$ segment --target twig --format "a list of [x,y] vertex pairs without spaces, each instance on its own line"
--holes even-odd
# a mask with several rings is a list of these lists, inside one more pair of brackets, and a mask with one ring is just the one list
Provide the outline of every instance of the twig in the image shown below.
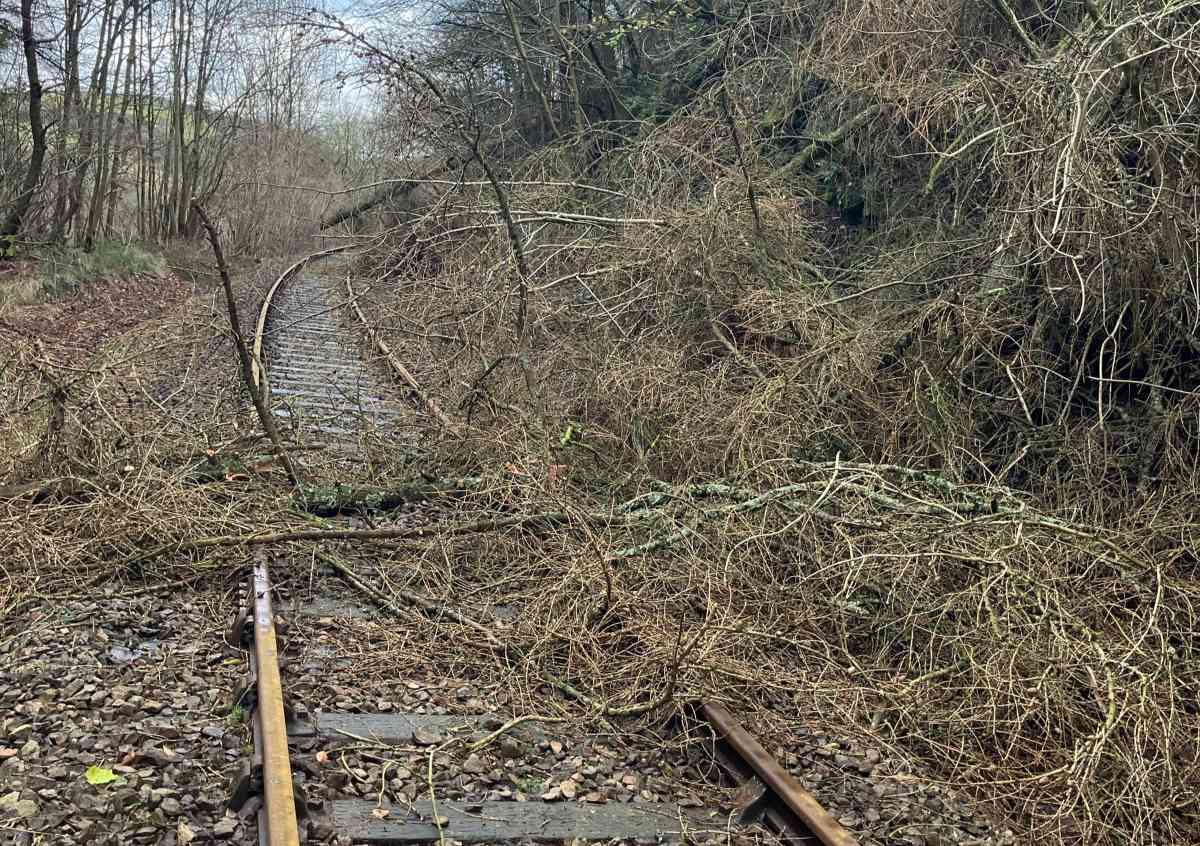
[[526,722],[557,723],[566,722],[566,717],[542,716],[531,714],[513,718],[483,738],[471,744],[468,748],[470,752],[479,752],[499,737],[516,727]]

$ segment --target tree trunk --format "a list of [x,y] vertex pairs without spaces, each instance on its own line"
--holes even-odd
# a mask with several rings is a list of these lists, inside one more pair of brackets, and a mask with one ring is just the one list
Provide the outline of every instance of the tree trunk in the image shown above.
[[33,23],[32,0],[21,0],[22,43],[29,85],[29,120],[32,143],[31,158],[18,196],[9,214],[0,227],[0,237],[16,238],[29,209],[41,175],[46,149],[46,132],[42,116],[42,88],[40,80]]
[[64,93],[53,169],[57,180],[53,225],[50,236],[51,242],[59,242],[64,238],[68,222],[67,213],[70,184],[69,176],[70,172],[68,148],[76,123],[76,114],[82,99],[80,87],[79,60],[79,41],[83,23],[79,0],[68,0],[65,12]]
[[[110,158],[115,155],[112,151],[114,144],[114,103],[119,95],[121,63],[125,50],[119,49],[117,55],[117,64],[113,70],[111,92],[102,94],[100,143],[98,150],[94,181],[83,236],[83,245],[86,252],[91,252],[96,238],[99,233],[99,226],[112,175]],[[130,51],[134,47],[131,40]],[[122,30],[121,39],[125,38]]]

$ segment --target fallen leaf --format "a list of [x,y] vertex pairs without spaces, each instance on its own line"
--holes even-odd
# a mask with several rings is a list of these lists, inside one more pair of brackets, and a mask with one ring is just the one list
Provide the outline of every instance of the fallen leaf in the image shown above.
[[577,784],[573,779],[569,779],[562,782],[559,786],[559,790],[564,798],[569,799],[573,799],[577,793]]
[[98,786],[108,784],[116,781],[119,777],[110,769],[92,765],[85,772],[85,778],[88,783],[94,786]]
[[381,807],[375,807],[371,813],[374,818],[381,819],[387,818],[390,814],[390,809]]
[[329,758],[329,754],[327,750],[320,750],[315,754],[315,759],[318,764],[324,764],[328,762]]
[[181,820],[178,825],[176,835],[177,844],[180,846],[186,846],[192,842],[196,836],[195,832],[189,827],[186,821]]
[[449,823],[449,818],[445,816],[441,815],[437,815],[432,818],[432,820],[439,829],[445,826]]
[[130,751],[122,758],[121,763],[123,765],[131,765],[136,761],[138,757],[138,753],[135,751]]

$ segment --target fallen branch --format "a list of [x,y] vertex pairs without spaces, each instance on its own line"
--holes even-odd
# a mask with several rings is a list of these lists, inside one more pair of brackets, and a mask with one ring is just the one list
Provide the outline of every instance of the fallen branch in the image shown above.
[[[366,583],[350,569],[329,555],[317,555],[318,559],[329,565],[350,584],[383,609],[399,616],[407,616],[406,612],[415,607],[434,620],[445,618],[470,628],[484,638],[490,650],[509,659],[533,662],[528,653],[518,646],[500,641],[487,626],[449,607],[412,592],[392,588],[392,592],[406,604],[401,605],[387,597],[382,590]],[[668,704],[674,695],[679,670],[683,661],[698,643],[703,632],[702,628],[681,651],[676,643],[676,658],[672,663],[671,674],[663,694],[650,702],[618,707],[600,704],[592,697],[547,671],[538,671],[545,682],[571,698],[586,705],[602,717],[623,717],[638,716]],[[507,724],[479,743],[480,748],[524,719]],[[548,722],[558,722],[561,718],[527,717]]]
[[438,174],[447,168],[449,162],[442,162],[421,176],[410,179],[391,180],[384,183],[384,187],[371,196],[355,205],[342,210],[320,220],[317,231],[323,231],[339,224],[356,218],[376,207],[397,197],[407,195],[424,181]]
[[790,161],[775,171],[774,178],[787,179],[807,166],[821,150],[834,147],[842,143],[850,134],[871,121],[882,112],[882,105],[874,104],[862,110],[833,131],[813,139],[810,144]]
[[392,510],[404,504],[427,501],[438,497],[453,495],[480,487],[483,480],[474,476],[455,479],[434,480],[427,482],[418,482],[387,489],[369,488],[344,488],[340,485],[330,489],[317,489],[307,488],[302,491],[302,507],[309,513],[322,517],[333,517],[341,514]]
[[452,431],[457,429],[453,422],[445,415],[435,401],[426,394],[412,374],[394,354],[389,346],[378,334],[367,320],[359,305],[349,277],[345,281],[349,303],[371,341],[382,354],[392,369],[411,389],[428,411],[446,428]]
[[267,408],[263,390],[259,386],[252,360],[241,330],[231,281],[217,232],[201,205],[194,198],[191,202],[191,208],[195,211],[207,233],[213,251],[224,290],[231,330],[241,366],[242,377],[264,430],[271,441],[275,452],[284,468],[293,487],[300,486],[299,477],[289,455],[284,447],[273,417]]
[[511,719],[485,737],[473,743],[468,747],[468,751],[477,753],[489,745],[502,735],[522,724],[528,722],[555,723],[565,722],[567,718],[536,715],[529,714]]
[[[392,588],[393,593],[411,607],[418,608],[433,619],[446,618],[465,626],[482,635],[492,649],[504,652],[507,647],[484,625],[446,606],[409,591]],[[317,558],[334,569],[343,578],[367,597],[388,610],[398,611],[399,607],[380,590],[365,583],[353,571],[331,556],[320,553]]]
[[[567,524],[579,517],[565,512],[546,512],[530,515],[516,515],[491,518],[444,527],[420,527],[369,529],[319,529],[253,533],[249,534],[212,536],[162,545],[128,561],[129,566],[166,554],[225,547],[250,546],[291,542],[348,541],[393,541],[455,536],[507,529],[549,528]],[[598,522],[610,525],[631,525],[647,519],[640,515],[604,514],[591,515]]]

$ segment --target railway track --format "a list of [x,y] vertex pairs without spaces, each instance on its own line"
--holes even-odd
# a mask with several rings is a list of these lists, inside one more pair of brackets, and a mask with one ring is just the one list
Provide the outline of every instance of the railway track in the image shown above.
[[[433,786],[434,754],[457,742],[480,750],[505,735],[531,731],[546,737],[550,726],[509,721],[489,713],[451,716],[425,713],[315,713],[289,702],[271,578],[271,566],[292,564],[258,555],[229,638],[248,652],[249,680],[236,697],[252,726],[253,748],[232,791],[231,807],[245,814],[257,802],[258,841],[265,846],[289,846],[315,840],[370,844],[533,841],[697,840],[760,824],[774,831],[780,841],[808,846],[852,846],[856,841],[719,703],[699,702],[682,714],[679,729],[706,746],[710,759],[719,765],[727,784],[738,788],[731,808],[698,808],[667,802],[550,801],[550,795],[526,800],[439,801]],[[387,379],[363,358],[348,315],[346,293],[308,270],[309,265],[342,251],[337,249],[309,256],[289,268],[270,289],[259,314],[254,342],[255,382],[268,388],[272,412],[301,436],[339,443],[353,441],[363,429],[395,426],[402,413]],[[392,748],[429,748],[429,800],[385,804],[382,786],[376,801],[346,797],[312,808],[295,782],[296,749],[336,749],[348,739]],[[411,385],[427,412],[440,414],[430,400]]]
[[346,248],[335,248],[304,258],[286,270],[269,290],[259,313],[254,341],[255,383],[261,383],[265,375],[272,408],[281,428],[335,442],[353,439],[365,429],[385,430],[402,416],[397,407],[386,398],[391,389],[386,380],[361,356],[360,345],[347,324],[348,314],[344,295],[309,268],[314,262],[331,259]]

